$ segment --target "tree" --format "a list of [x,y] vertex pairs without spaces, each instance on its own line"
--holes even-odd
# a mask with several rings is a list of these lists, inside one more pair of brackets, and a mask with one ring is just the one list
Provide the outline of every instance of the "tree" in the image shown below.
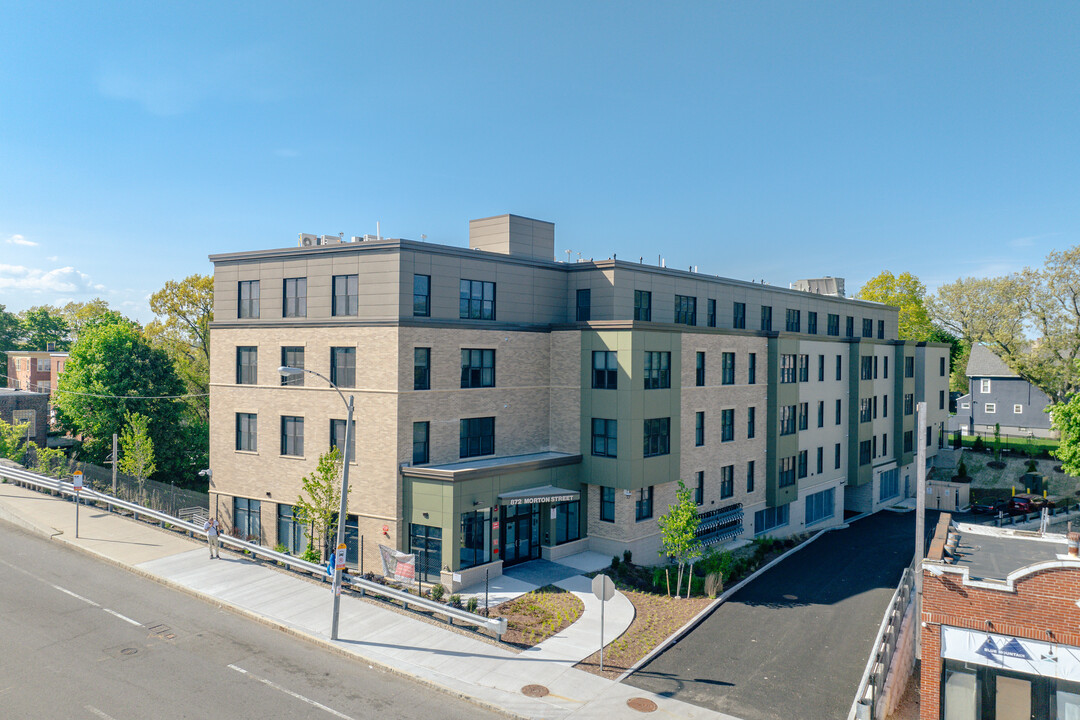
[[110,322],[123,317],[119,312],[110,309],[107,302],[99,297],[85,302],[69,302],[56,312],[68,325],[71,342],[77,341],[82,332],[89,327],[98,324],[104,319]]
[[[6,350],[17,349],[19,341],[22,335],[22,324],[16,315],[7,311],[4,305],[0,303],[0,372],[6,376],[7,370],[7,361]],[[1,386],[7,383],[0,383]]]
[[895,276],[889,271],[884,271],[864,284],[856,295],[857,299],[877,302],[899,307],[899,340],[924,341],[929,340],[933,329],[925,303],[926,295],[925,285],[914,275],[907,271]]
[[950,344],[949,366],[950,370],[950,389],[962,392],[968,392],[968,383],[966,373],[966,367],[970,352],[970,346],[961,339],[947,330],[935,326],[932,330],[928,340],[933,342]]
[[667,513],[657,519],[661,532],[662,554],[672,558],[678,563],[678,572],[676,592],[678,598],[685,564],[701,549],[696,537],[696,532],[700,522],[697,506],[692,497],[691,491],[685,487],[681,479],[678,486],[676,503],[670,505]]
[[325,560],[331,534],[336,528],[341,499],[339,478],[342,468],[342,463],[339,448],[335,447],[319,456],[315,471],[302,479],[302,491],[293,508],[294,521],[311,528],[310,536],[312,543],[318,542],[321,558]]
[[30,423],[10,424],[0,418],[0,458],[5,458],[20,464],[24,462],[27,450],[27,433]]
[[1080,395],[1076,395],[1068,401],[1054,405],[1050,408],[1052,426],[1060,435],[1059,447],[1051,453],[1061,462],[1063,472],[1073,476],[1080,476]]
[[120,471],[133,476],[137,479],[140,497],[144,497],[144,488],[146,479],[156,471],[153,442],[149,434],[149,419],[141,414],[127,412],[125,416],[125,425],[120,434],[119,442],[122,449],[118,467]]
[[[213,318],[213,277],[195,274],[186,278],[182,282],[168,281],[163,288],[150,297],[150,307],[157,317],[148,325],[146,333],[153,343],[166,351],[176,364],[177,371],[191,394],[208,394],[209,382],[209,325]],[[191,398],[188,406],[194,416],[205,420],[209,418],[208,397]]]
[[54,343],[55,349],[60,350],[67,350],[70,344],[68,340],[69,327],[65,321],[52,309],[45,307],[37,307],[25,311],[20,314],[22,327],[23,349],[43,351],[47,349],[49,343]]

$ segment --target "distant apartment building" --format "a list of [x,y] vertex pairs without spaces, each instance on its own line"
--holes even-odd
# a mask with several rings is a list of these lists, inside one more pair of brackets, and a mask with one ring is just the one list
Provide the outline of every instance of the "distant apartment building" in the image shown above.
[[998,425],[1002,434],[1038,437],[1051,437],[1056,435],[1051,426],[1051,419],[1047,410],[1051,399],[1041,390],[1010,369],[1002,359],[984,345],[976,344],[972,347],[966,370],[970,391],[957,399],[956,423],[961,430],[972,435],[977,432],[992,433]]
[[[211,454],[213,511],[238,533],[300,552],[307,541],[292,519],[292,506],[321,452],[344,443],[346,407],[336,391],[312,374],[286,380],[277,371],[283,365],[319,372],[356,400],[357,416],[347,530],[350,564],[358,562],[358,536],[364,535],[367,567],[377,561],[377,542],[417,554],[424,578],[457,587],[532,558],[556,559],[588,548],[611,556],[629,549],[638,563],[659,561],[660,537],[657,520],[674,500],[678,481],[686,483],[700,509],[699,539],[709,546],[760,535],[782,536],[843,523],[845,511],[871,512],[913,493],[915,443],[925,442],[932,457],[941,443],[947,410],[936,399],[947,390],[947,345],[898,341],[896,307],[612,259],[572,263],[554,262],[554,225],[507,214],[470,222],[470,248],[400,240],[302,236],[300,247],[215,255],[215,320],[211,327]],[[928,401],[928,436],[916,438],[915,403]]]
[[36,351],[7,350],[7,387],[11,388],[52,395],[55,391],[58,377],[62,372],[68,356],[67,352],[57,352],[52,350]]
[[46,445],[49,426],[49,416],[48,399],[44,394],[22,390],[18,390],[11,388],[1,388],[0,393],[0,420],[12,425],[27,424],[25,438],[43,447]]

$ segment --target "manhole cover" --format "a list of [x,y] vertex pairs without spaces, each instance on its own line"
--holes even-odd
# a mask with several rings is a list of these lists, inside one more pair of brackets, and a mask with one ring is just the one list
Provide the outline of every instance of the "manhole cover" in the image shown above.
[[791,594],[784,594],[783,597],[784,599],[793,601],[798,600],[798,596]]
[[124,648],[119,652],[123,655],[132,655],[137,653],[137,648]]
[[536,698],[547,696],[550,693],[547,687],[541,685],[531,684],[523,687],[521,691],[525,696]]
[[627,706],[632,709],[639,712],[653,712],[657,710],[657,706],[655,702],[646,698],[634,697],[627,700]]

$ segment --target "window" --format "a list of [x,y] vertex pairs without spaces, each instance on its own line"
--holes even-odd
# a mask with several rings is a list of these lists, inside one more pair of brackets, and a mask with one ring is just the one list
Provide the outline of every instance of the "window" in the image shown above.
[[828,314],[827,319],[827,335],[832,336],[839,336],[839,314]]
[[862,337],[867,338],[871,338],[873,335],[873,319],[863,319],[862,324]]
[[429,437],[430,423],[427,421],[413,422],[413,444],[412,461],[414,465],[424,464],[429,462]]
[[729,442],[734,440],[734,409],[723,409],[721,412],[721,442]]
[[617,458],[617,420],[592,418],[592,456]]
[[720,499],[725,499],[733,497],[734,491],[734,465],[721,466]]
[[799,365],[798,369],[799,375],[799,382],[809,382],[809,355],[803,354],[799,356]]
[[913,452],[913,431],[905,431],[903,437],[903,445],[905,453],[909,453]]
[[461,388],[495,387],[495,349],[472,349],[462,348],[461,353]]
[[333,276],[332,283],[333,290],[332,303],[332,316],[358,316],[358,275],[352,275],[345,275]]
[[782,354],[780,357],[780,383],[794,383],[796,379],[796,356],[793,354]]
[[889,396],[886,394],[882,394],[882,417],[887,418],[888,416],[888,400]]
[[752,440],[755,436],[756,428],[755,429],[756,419],[756,408],[752,406],[747,408],[747,438]]
[[930,447],[932,443],[932,438],[933,426],[928,426],[926,429],[926,447]]
[[817,428],[824,428],[825,406],[824,400],[818,402],[817,411]]
[[576,293],[576,317],[577,321],[589,321],[591,317],[591,289],[579,289]]
[[841,466],[841,444],[836,442],[834,449],[834,469],[840,470]]
[[257,384],[257,347],[239,346],[236,350],[236,384]]
[[817,328],[818,312],[808,311],[807,318],[807,334],[817,334],[818,330]]
[[836,381],[842,381],[842,368],[843,366],[842,355],[836,355],[835,372],[835,377]]
[[643,453],[644,457],[650,457],[670,454],[670,418],[644,419],[644,438]]
[[780,420],[780,430],[779,432],[780,436],[794,434],[796,425],[796,405],[790,405],[781,407]]
[[882,436],[881,455],[885,457],[888,453],[888,437],[887,433],[883,433]]
[[846,337],[851,338],[855,336],[854,329],[854,318],[851,316],[846,316],[846,328],[845,326],[846,333]]
[[280,455],[302,457],[304,453],[304,418],[295,416],[281,416],[281,444]]
[[733,385],[735,382],[735,353],[731,352],[723,352],[721,357],[722,361],[722,385]]
[[644,389],[661,389],[670,388],[670,352],[664,352],[646,351],[644,359]]
[[495,283],[462,279],[459,285],[459,318],[466,319],[495,320]]
[[830,518],[834,516],[834,504],[835,488],[830,488],[823,491],[809,495],[805,499],[805,525],[809,526]]
[[755,512],[754,521],[754,535],[761,535],[776,528],[787,526],[789,522],[789,504],[785,504],[774,508],[768,508]]
[[906,394],[903,396],[904,410],[904,415],[907,416],[912,415],[914,406],[913,398],[913,394]]
[[705,385],[705,353],[700,351],[696,353],[696,386],[700,387]]
[[880,474],[879,501],[883,501],[895,497],[899,495],[899,468],[894,468]]
[[678,324],[696,325],[696,298],[691,296],[675,295],[674,322]]
[[426,317],[430,315],[430,276],[418,274],[414,274],[413,311],[414,316]]
[[817,474],[823,474],[824,462],[823,447],[818,447],[816,457],[816,470]]
[[466,458],[494,454],[494,440],[495,434],[494,429],[495,417],[481,417],[464,419],[460,420],[460,435],[459,458]]
[[824,381],[825,373],[825,355],[818,355],[818,381]]
[[879,365],[878,358],[875,354],[873,357],[873,379],[878,379],[878,373]]
[[[556,545],[580,539],[580,501],[563,501],[554,505],[556,532]],[[483,562],[489,561],[490,557],[485,557]]]
[[307,298],[306,289],[306,278],[285,278],[283,281],[283,317],[306,317],[306,302]]
[[808,450],[800,450],[797,456],[797,476],[799,479],[806,478],[808,474]]
[[746,307],[745,303],[739,302],[733,302],[733,329],[746,329]]
[[331,383],[338,386],[351,388],[356,386],[356,347],[331,347],[330,369]]
[[875,435],[871,437],[871,454],[872,458],[878,457],[877,444],[877,436]]
[[987,414],[996,414],[996,403],[984,403],[984,412]]
[[416,556],[416,577],[420,580],[431,582],[438,581],[440,574],[442,551],[442,527],[437,527],[410,523],[409,528],[409,551]]
[[[281,366],[304,369],[304,362],[305,348],[297,346],[285,346],[281,348]],[[283,386],[303,386],[305,373],[298,373],[294,375],[281,376],[280,383]]]
[[694,494],[694,500],[697,505],[703,505],[704,499],[704,471],[697,471],[695,475],[696,481],[696,486]]
[[787,332],[801,332],[801,312],[796,309],[786,309],[786,315],[785,328]]
[[991,379],[981,379],[980,382],[980,393],[987,394],[991,393]]
[[592,356],[593,362],[592,385],[593,389],[617,389],[617,353],[613,351],[593,351]]
[[860,442],[859,450],[860,453],[859,458],[859,462],[860,466],[864,466],[870,464],[872,459],[872,452],[870,440]]
[[864,356],[860,358],[860,380],[873,380],[873,372],[874,358],[871,356]]
[[970,409],[970,403],[964,402],[965,403],[960,403],[960,408],[963,409]]
[[796,459],[794,455],[789,457],[781,458],[780,462],[779,479],[779,487],[781,488],[790,486],[795,484],[795,467]]
[[877,419],[878,404],[877,400],[877,396],[873,396],[872,400],[873,416],[874,419]]
[[253,413],[236,413],[236,442],[235,449],[238,451],[257,452],[257,415]]
[[414,390],[426,390],[430,389],[430,348],[422,347],[416,347],[414,350]]
[[308,540],[304,525],[294,520],[293,507],[289,505],[277,504],[277,542],[285,547],[286,552],[293,555],[300,555],[305,551],[308,545]]
[[708,327],[716,327],[717,323],[716,314],[716,299],[707,299],[707,323]]
[[635,505],[635,521],[641,521],[653,517],[653,486],[649,486],[638,490],[638,496]]
[[600,487],[600,497],[599,520],[607,522],[614,522],[615,516],[615,488],[607,487]]
[[872,407],[870,398],[860,398],[860,423],[867,423],[872,421]]
[[761,330],[765,332],[772,332],[772,306],[761,306]]
[[877,328],[877,335],[878,339],[884,339],[885,335],[885,325],[884,320],[879,320]]
[[943,377],[946,375],[946,357],[939,357],[939,375]]
[[749,353],[748,362],[748,384],[756,384],[756,353]]
[[[904,378],[914,378],[914,356],[906,356],[904,359]],[[989,392],[989,381],[983,381],[987,383],[985,392]]]
[[247,540],[258,543],[262,542],[261,525],[261,501],[239,497],[234,497],[234,503],[233,526],[241,539]]
[[703,411],[698,411],[695,416],[695,446],[704,446],[704,429],[705,415]]
[[842,399],[836,399],[835,404],[835,424],[839,426],[842,422]]
[[939,394],[939,409],[945,409],[945,391],[940,389]]
[[[346,439],[346,429],[347,421],[344,419],[330,419],[330,449],[339,448],[343,460],[344,458]],[[348,452],[350,462],[356,462],[355,447],[355,422],[354,420],[353,435],[352,441],[349,444]]]
[[260,295],[259,286],[259,281],[255,280],[253,281],[240,281],[238,284],[238,318],[259,318],[260,314],[260,304],[259,299]]
[[748,461],[747,465],[746,482],[746,492],[751,494],[754,490],[755,484],[755,461]]
[[491,561],[491,509],[476,511],[461,512],[460,533],[459,560],[461,569],[468,569]]
[[1022,414],[1023,412],[1023,406],[1020,404],[1014,404],[1013,406],[1013,410],[1014,414]]
[[798,421],[799,430],[804,430],[808,429],[808,402],[803,402],[799,404]]
[[651,291],[634,290],[634,320],[647,321],[651,321]]

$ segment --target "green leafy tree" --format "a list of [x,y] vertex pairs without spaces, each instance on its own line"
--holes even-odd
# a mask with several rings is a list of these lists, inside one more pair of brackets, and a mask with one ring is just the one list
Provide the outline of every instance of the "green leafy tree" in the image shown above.
[[22,464],[26,458],[27,448],[27,434],[30,423],[10,424],[0,418],[0,457]]
[[[22,335],[22,323],[16,315],[7,311],[4,305],[0,303],[0,372],[6,376],[7,370],[7,359],[6,350],[18,349],[19,342]],[[0,382],[0,386],[6,386],[6,382]]]
[[47,349],[48,343],[54,343],[56,350],[67,350],[70,345],[68,339],[69,327],[62,317],[53,309],[46,307],[37,307],[24,311],[21,315],[22,334],[23,338],[22,348],[26,350],[34,350],[43,351]]
[[119,441],[121,452],[118,468],[123,473],[134,476],[138,483],[140,497],[145,497],[145,482],[156,470],[154,459],[154,445],[149,433],[149,418],[141,414],[128,412],[125,416],[125,425],[120,434]]
[[55,314],[62,318],[68,326],[71,341],[75,342],[85,329],[100,322],[101,318],[111,316],[115,318],[121,317],[119,313],[110,309],[107,302],[99,297],[85,302],[69,302],[57,310]]
[[950,371],[950,389],[962,392],[968,392],[968,382],[966,372],[967,361],[970,355],[970,346],[957,336],[947,330],[934,326],[928,339],[930,342],[947,343],[950,347],[949,365]]
[[925,285],[913,274],[906,272],[895,275],[889,271],[884,271],[864,284],[856,295],[857,299],[877,302],[899,307],[899,338],[903,340],[926,341],[930,339],[933,329],[925,303],[926,295]]
[[1080,475],[1080,395],[1076,395],[1067,402],[1056,404],[1050,409],[1052,426],[1060,435],[1059,447],[1050,453],[1060,461],[1064,472],[1075,477]]
[[342,462],[339,449],[335,447],[320,455],[315,470],[302,479],[302,491],[293,508],[293,516],[295,521],[310,528],[311,542],[316,543],[321,559],[325,560],[330,536],[336,529],[341,500],[340,483],[340,474],[342,470]]
[[668,512],[657,519],[661,532],[662,554],[674,559],[678,564],[678,575],[675,596],[679,595],[685,564],[701,550],[696,537],[696,532],[700,522],[697,506],[693,499],[691,491],[685,487],[681,479],[678,486],[676,503],[669,506]]
[[34,472],[51,477],[58,478],[69,477],[74,469],[71,462],[62,450],[58,448],[40,448],[35,445],[33,449],[33,462],[30,469]]

